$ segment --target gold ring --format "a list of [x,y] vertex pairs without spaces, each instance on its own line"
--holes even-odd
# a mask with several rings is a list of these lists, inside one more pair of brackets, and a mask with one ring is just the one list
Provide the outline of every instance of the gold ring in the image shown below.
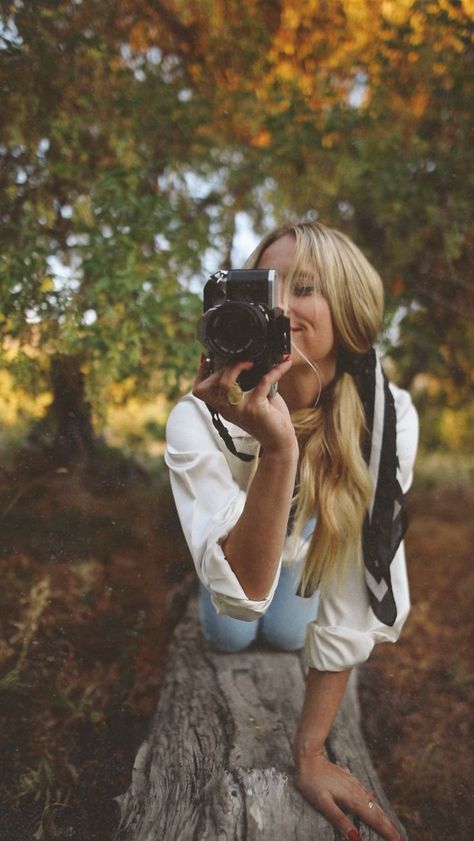
[[230,405],[239,405],[243,398],[244,394],[242,389],[239,384],[235,381],[227,390],[227,400]]

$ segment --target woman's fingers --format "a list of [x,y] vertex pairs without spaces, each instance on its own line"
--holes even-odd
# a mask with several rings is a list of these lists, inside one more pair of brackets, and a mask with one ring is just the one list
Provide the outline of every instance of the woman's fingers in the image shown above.
[[386,841],[403,841],[398,830],[377,801],[375,794],[366,788],[350,773],[349,769],[340,767],[319,756],[310,767],[306,767],[304,773],[298,775],[298,786],[307,799],[332,823],[343,836],[351,841],[360,841],[360,834],[348,815],[355,816],[378,833]]
[[354,777],[354,782],[357,784],[358,788],[355,798],[345,802],[339,801],[340,805],[347,809],[353,814],[357,815],[359,819],[376,831],[380,836],[388,841],[403,841],[397,828],[386,814],[378,802],[375,794],[366,790]]
[[253,395],[258,399],[269,397],[271,389],[291,367],[292,362],[290,358],[288,358],[271,369],[265,374],[257,385],[253,390]]
[[218,381],[226,374],[230,372],[234,380],[245,370],[249,370],[254,364],[252,361],[246,360],[236,363],[232,366],[228,366],[211,373],[209,369],[209,363],[205,354],[202,354],[195,380],[195,384],[198,384],[207,380]]
[[[289,358],[274,366],[265,374],[254,388],[245,393],[250,396],[259,399],[267,397],[273,384],[274,384],[288,371],[291,366],[291,360]],[[224,388],[229,388],[235,383],[241,373],[252,368],[254,363],[249,361],[227,366],[220,371],[220,385]]]
[[373,796],[369,797],[365,796],[356,812],[362,821],[373,829],[380,835],[388,841],[403,841],[397,828],[389,818]]
[[361,841],[360,834],[354,825],[334,800],[331,794],[329,792],[319,797],[317,807],[323,815],[336,829],[342,836],[352,841]]
[[[226,397],[229,388],[234,386],[242,372],[252,369],[254,362],[247,360],[238,362],[220,369],[210,375],[206,359],[203,354],[193,386],[193,394],[211,404]],[[270,370],[251,391],[245,392],[245,395],[258,401],[272,396],[270,393],[273,385],[291,368],[291,360],[287,359]]]
[[228,388],[234,383],[242,371],[250,369],[254,364],[249,361],[243,361],[231,367],[230,369],[226,368],[210,373],[206,358],[202,354],[201,361],[194,382],[192,390],[193,395],[214,406],[218,402],[226,398]]

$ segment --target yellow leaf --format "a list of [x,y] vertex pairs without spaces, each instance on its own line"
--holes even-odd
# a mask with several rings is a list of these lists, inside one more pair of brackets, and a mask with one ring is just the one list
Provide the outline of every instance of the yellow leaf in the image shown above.
[[282,15],[284,29],[289,30],[296,30],[301,22],[301,18],[300,14],[298,10],[292,6],[287,6],[284,10],[283,17]]
[[406,22],[409,17],[414,0],[383,0],[382,5],[382,14],[385,19],[396,25],[400,25]]
[[253,136],[251,141],[252,145],[258,148],[266,148],[270,145],[272,140],[272,136],[270,132],[265,129],[261,129],[257,134]]
[[54,288],[54,283],[52,278],[48,276],[45,276],[41,282],[39,288],[40,292],[49,292],[53,290]]

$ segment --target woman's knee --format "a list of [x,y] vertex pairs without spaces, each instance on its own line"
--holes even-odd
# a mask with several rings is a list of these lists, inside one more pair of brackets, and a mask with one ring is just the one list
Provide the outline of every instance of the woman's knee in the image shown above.
[[296,651],[303,647],[305,641],[307,625],[316,618],[318,608],[319,594],[317,593],[307,599],[296,594],[300,571],[299,567],[287,569],[283,568],[274,598],[266,614],[262,619],[260,631],[267,643],[277,649],[287,651]]
[[285,651],[297,651],[304,646],[306,628],[286,628],[278,623],[266,623],[261,630],[261,635],[270,646],[278,650]]
[[257,635],[258,621],[245,621],[217,613],[208,592],[203,586],[200,591],[199,602],[199,612],[202,630],[204,637],[211,646],[219,651],[230,653],[245,650],[255,639]]

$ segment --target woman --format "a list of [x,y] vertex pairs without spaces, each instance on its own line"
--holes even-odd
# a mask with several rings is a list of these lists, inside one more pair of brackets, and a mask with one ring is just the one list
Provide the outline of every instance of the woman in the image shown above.
[[[361,838],[345,810],[359,817],[389,841],[398,841],[400,835],[373,797],[350,773],[329,761],[323,749],[353,666],[366,660],[375,642],[396,641],[410,607],[402,539],[404,527],[402,492],[410,486],[417,442],[417,416],[408,394],[386,382],[372,347],[383,323],[383,295],[381,279],[354,244],[342,234],[323,225],[302,223],[280,227],[264,238],[246,264],[246,268],[276,269],[281,283],[281,305],[290,319],[292,355],[269,371],[255,388],[244,394],[235,383],[241,372],[253,367],[246,360],[210,374],[203,359],[191,394],[178,403],[168,421],[166,457],[180,520],[201,581],[200,613],[204,634],[217,648],[227,651],[243,649],[259,635],[276,647],[289,650],[302,648],[309,669],[304,702],[294,746],[297,785],[303,793],[349,841]],[[255,455],[253,462],[242,462],[216,433],[207,406],[220,414],[237,450]]]

